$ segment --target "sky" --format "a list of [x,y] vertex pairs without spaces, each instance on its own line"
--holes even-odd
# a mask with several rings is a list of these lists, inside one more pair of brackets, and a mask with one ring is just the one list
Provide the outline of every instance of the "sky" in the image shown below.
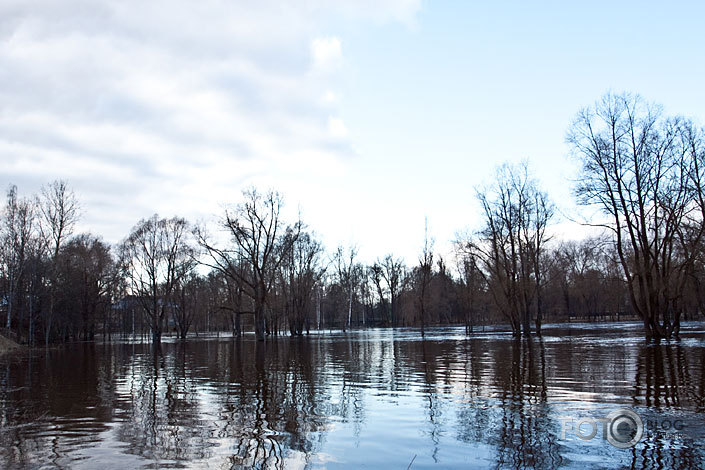
[[578,164],[571,156],[564,137],[576,113],[608,92],[630,91],[663,105],[667,114],[680,114],[705,124],[705,2],[491,2],[399,0],[217,1],[0,0],[0,187],[15,184],[27,196],[54,179],[64,179],[76,192],[83,208],[79,229],[101,235],[109,242],[118,243],[140,219],[155,213],[213,225],[226,206],[238,203],[244,188],[275,189],[284,196],[286,217],[293,221],[299,214],[331,252],[339,245],[356,246],[361,259],[369,262],[390,252],[414,263],[423,245],[425,219],[437,252],[448,258],[458,233],[472,232],[482,224],[475,190],[491,182],[497,164],[527,160],[535,177],[557,205],[556,234],[566,239],[582,236],[571,188]]

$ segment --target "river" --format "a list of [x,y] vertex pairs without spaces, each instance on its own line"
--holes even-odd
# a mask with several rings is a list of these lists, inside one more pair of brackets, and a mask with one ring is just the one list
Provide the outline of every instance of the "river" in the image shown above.
[[[250,468],[293,469],[378,468],[391,469],[519,467],[546,468],[705,468],[705,327],[697,322],[684,325],[680,339],[647,344],[637,323],[602,323],[545,326],[543,337],[517,341],[504,331],[482,328],[467,338],[462,328],[431,328],[423,340],[416,329],[384,329],[318,333],[302,338],[281,337],[258,344],[253,338],[203,337],[181,342],[167,337],[157,351],[150,344],[136,342],[86,343],[0,355],[0,468]],[[622,425],[629,420],[628,435],[611,426]]]

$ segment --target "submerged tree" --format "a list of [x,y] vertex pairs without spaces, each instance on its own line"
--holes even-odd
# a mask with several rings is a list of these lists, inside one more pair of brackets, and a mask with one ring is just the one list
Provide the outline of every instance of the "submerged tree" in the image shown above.
[[566,138],[582,165],[582,173],[575,191],[580,203],[599,207],[609,218],[603,225],[614,234],[617,254],[625,276],[633,309],[643,319],[646,338],[666,338],[679,331],[684,287],[704,232],[705,194],[703,187],[704,158],[703,132],[690,121],[679,117],[665,117],[660,107],[647,103],[638,96],[629,94],[607,94],[593,106],[580,110]]
[[[309,232],[302,232],[298,234],[291,232],[286,237],[291,237],[297,235],[282,266],[281,272],[284,296],[286,300],[288,325],[291,336],[300,336],[310,327],[315,288],[321,281],[324,271],[321,265],[322,245]],[[289,246],[288,240],[284,245]]]
[[455,285],[458,292],[458,298],[463,314],[463,320],[466,336],[472,333],[477,320],[477,312],[479,305],[479,299],[483,291],[485,284],[482,274],[477,264],[477,259],[472,256],[468,256],[464,249],[463,243],[456,243],[457,252],[456,254],[457,270],[459,275],[459,279]]
[[425,223],[424,244],[417,268],[416,276],[417,286],[417,300],[421,326],[421,336],[425,337],[426,316],[428,308],[428,301],[431,280],[432,276],[433,258],[433,240],[429,240],[428,233],[428,224],[426,218]]
[[93,340],[95,333],[95,328],[99,315],[103,320],[103,335],[110,335],[107,313],[111,306],[111,290],[116,280],[114,261],[110,252],[110,247],[99,238],[88,234],[81,234],[69,240],[62,248],[59,254],[57,264],[57,293],[54,306],[63,313],[57,320],[64,331],[84,340]]
[[28,270],[32,257],[32,253],[38,251],[37,246],[42,242],[37,232],[37,208],[33,200],[17,196],[17,187],[13,185],[9,189],[7,195],[7,202],[3,212],[1,232],[2,265],[2,271],[5,287],[5,299],[7,313],[5,327],[9,330],[12,325],[12,318],[16,310],[18,314],[17,329],[19,334],[22,326],[21,316],[23,309],[22,303],[24,299],[22,292],[28,274]]
[[54,305],[58,294],[57,289],[57,264],[60,251],[66,239],[71,236],[73,229],[79,218],[79,205],[74,193],[67,186],[66,182],[57,180],[42,188],[38,206],[41,214],[41,225],[43,234],[50,251],[49,290],[49,305],[45,312],[45,341],[48,345],[54,316]]
[[368,268],[368,276],[372,282],[378,298],[378,304],[382,312],[383,323],[388,326],[390,322],[384,286],[383,285],[383,270],[378,261]]
[[536,313],[534,318],[536,329],[540,334],[541,316],[542,261],[548,236],[546,230],[553,213],[553,208],[546,194],[539,189],[537,183],[530,177],[526,163],[514,168],[505,164],[498,169],[496,182],[490,189],[477,192],[484,213],[485,225],[476,237],[467,242],[465,247],[484,277],[497,308],[510,323],[515,336],[524,335],[529,336],[532,310]]
[[385,281],[386,285],[386,290],[389,294],[389,321],[392,327],[398,326],[399,316],[399,298],[406,281],[406,268],[401,258],[396,258],[391,254],[387,254],[381,261],[379,260],[375,264],[372,271],[383,305],[384,305],[382,290],[379,282],[379,277]]
[[211,294],[209,283],[211,279],[202,277],[192,270],[186,277],[181,279],[176,289],[175,296],[176,301],[172,311],[174,322],[180,339],[186,339],[188,333],[192,325],[198,314],[206,311],[209,307],[209,298]]
[[154,344],[158,344],[161,340],[164,324],[170,310],[176,306],[175,294],[180,283],[188,274],[194,266],[194,251],[188,242],[189,229],[187,221],[182,218],[160,219],[156,213],[151,218],[140,221],[120,247],[121,262],[131,290],[142,306],[149,322]]
[[[203,229],[196,232],[200,244],[207,252],[209,259],[205,264],[221,272],[244,288],[246,294],[252,301],[256,338],[260,341],[264,340],[267,327],[265,318],[269,300],[280,268],[287,258],[293,244],[298,239],[301,223],[297,224],[288,231],[279,215],[283,202],[279,193],[272,191],[263,194],[253,188],[243,191],[244,201],[232,209],[226,210],[222,223],[231,239],[232,245],[222,249],[208,239]],[[246,269],[239,268],[244,261]]]
[[357,284],[360,276],[355,261],[357,254],[357,248],[350,246],[347,256],[342,246],[339,246],[334,255],[333,260],[336,270],[336,276],[338,284],[346,295],[347,306],[346,310],[347,312],[346,319],[343,323],[343,331],[346,331],[346,328],[351,328],[353,304]]

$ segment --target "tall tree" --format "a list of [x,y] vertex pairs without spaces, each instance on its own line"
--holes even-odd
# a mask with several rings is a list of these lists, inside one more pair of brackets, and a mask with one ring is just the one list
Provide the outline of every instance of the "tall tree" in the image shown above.
[[357,282],[356,275],[359,274],[356,268],[355,259],[357,255],[357,249],[351,245],[346,256],[344,248],[340,245],[334,255],[334,261],[336,269],[337,281],[345,293],[347,298],[347,313],[345,321],[343,323],[343,331],[351,327],[352,318],[353,302],[355,295],[355,289]]
[[143,308],[152,332],[153,344],[160,344],[165,320],[169,312],[176,304],[175,294],[180,283],[188,274],[194,266],[194,250],[188,240],[189,226],[186,220],[182,218],[160,219],[156,213],[151,218],[141,220],[132,230],[130,234],[122,243],[120,249],[120,259],[132,292],[137,298]]
[[[247,294],[252,300],[256,339],[260,341],[265,339],[266,328],[265,317],[269,299],[277,278],[277,273],[282,264],[287,258],[292,245],[297,239],[301,224],[296,224],[288,237],[282,237],[287,232],[286,227],[280,216],[283,201],[279,193],[272,191],[262,194],[253,187],[242,192],[244,200],[233,209],[227,209],[222,220],[222,225],[230,237],[232,243],[231,247],[220,248],[208,238],[203,230],[196,231],[200,243],[209,256],[209,261],[203,261],[209,266],[220,271],[232,279],[242,284]],[[247,269],[236,269],[241,260],[248,264]]]
[[81,234],[70,239],[62,248],[57,259],[57,293],[54,306],[63,314],[58,320],[67,328],[75,329],[74,334],[84,340],[93,340],[95,333],[96,325],[99,315],[103,318],[103,334],[109,335],[110,328],[108,315],[111,305],[111,291],[116,279],[115,264],[108,245],[99,238],[89,234]]
[[[307,331],[310,327],[310,318],[313,306],[315,289],[321,281],[325,270],[321,266],[322,245],[309,232],[300,232],[291,246],[288,257],[283,264],[281,272],[287,305],[289,330],[292,336],[301,336],[306,328]],[[293,232],[286,236],[294,236]]]
[[176,289],[175,296],[176,301],[172,312],[175,325],[180,339],[185,340],[195,318],[202,312],[209,308],[208,301],[209,296],[207,279],[200,276],[192,270],[188,275],[180,280]]
[[379,261],[378,261],[368,268],[369,277],[374,285],[377,295],[379,299],[378,304],[381,309],[384,325],[391,325],[391,315],[387,306],[385,291],[383,284],[383,269]]
[[[26,276],[27,266],[32,247],[37,241],[36,205],[32,200],[19,197],[17,191],[17,187],[13,185],[8,189],[6,205],[3,212],[2,222],[2,248],[3,252],[2,263],[6,281],[6,296],[7,306],[6,329],[10,329],[12,325],[13,310],[21,303],[22,299],[20,291]],[[18,333],[22,326],[18,320]]]
[[485,226],[466,246],[469,255],[473,257],[485,279],[497,307],[511,324],[514,336],[530,335],[531,311],[535,309],[535,325],[539,333],[541,324],[541,308],[540,297],[542,262],[545,245],[548,240],[546,229],[553,214],[552,206],[546,195],[529,175],[528,167],[525,163],[518,166],[504,165],[498,168],[495,185],[477,193],[485,218]]
[[406,281],[406,268],[401,258],[395,258],[392,254],[388,254],[382,260],[377,262],[381,269],[380,273],[386,284],[389,295],[390,315],[391,325],[394,327],[398,326],[399,308],[399,297]]
[[458,293],[466,335],[470,335],[473,331],[477,318],[477,312],[478,300],[483,290],[484,282],[480,270],[477,265],[477,260],[473,257],[466,254],[461,243],[460,245],[456,244],[457,251],[456,255],[457,267],[459,278],[456,286]]
[[432,276],[433,256],[433,240],[429,240],[428,233],[428,222],[425,218],[424,237],[424,243],[417,268],[417,302],[420,315],[421,331],[422,338],[425,336],[426,315],[430,284]]
[[76,224],[79,220],[80,212],[79,205],[74,193],[67,186],[66,181],[56,180],[42,188],[39,200],[39,207],[42,218],[42,231],[46,240],[50,253],[49,292],[49,306],[45,313],[45,341],[48,345],[52,324],[54,317],[54,306],[57,294],[57,267],[58,257],[64,241],[70,237]]
[[627,284],[632,307],[643,321],[645,336],[649,338],[669,337],[679,330],[684,286],[704,232],[705,200],[703,177],[705,154],[702,131],[687,119],[665,116],[660,107],[646,102],[639,95],[626,94],[608,94],[595,104],[580,111],[568,132],[567,139],[582,166],[581,176],[575,190],[579,203],[598,206],[608,219],[603,225],[613,234],[619,259]]

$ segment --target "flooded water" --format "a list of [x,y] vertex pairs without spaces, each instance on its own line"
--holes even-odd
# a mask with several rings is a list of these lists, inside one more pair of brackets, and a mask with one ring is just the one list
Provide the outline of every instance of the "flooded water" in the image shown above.
[[[461,329],[435,329],[423,341],[415,330],[373,330],[274,339],[258,345],[253,339],[204,338],[181,342],[167,340],[156,354],[148,343],[83,344],[0,356],[0,467],[5,468],[368,468],[394,469],[515,467],[618,468],[705,468],[705,328],[699,324],[686,324],[679,340],[647,345],[637,324],[603,324],[595,325],[547,326],[543,338],[517,341],[506,333],[486,331],[467,339]],[[605,416],[624,408],[634,411],[643,424],[643,435],[635,447],[617,448],[605,439]]]

